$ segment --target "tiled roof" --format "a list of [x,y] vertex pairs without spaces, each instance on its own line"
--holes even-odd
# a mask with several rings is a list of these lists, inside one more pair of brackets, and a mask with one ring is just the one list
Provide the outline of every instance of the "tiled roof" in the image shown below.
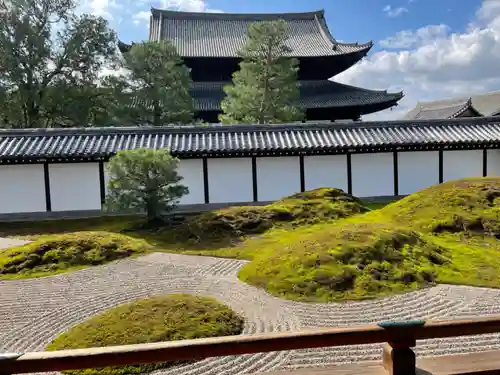
[[[375,104],[382,104],[395,105],[397,101],[403,97],[403,93],[388,93],[385,91],[379,91],[369,90],[325,80],[319,81],[299,81],[300,99],[296,106],[304,109],[345,107],[356,106],[363,106]],[[222,88],[230,82],[195,82],[192,87],[191,93],[196,111],[218,111],[221,109],[220,104],[225,95]]]
[[478,115],[487,117],[490,116],[497,116],[500,112],[500,91],[483,94],[474,96],[424,102],[419,102],[416,107],[406,114],[402,119],[416,119],[419,113],[425,113],[421,118],[434,119],[441,119],[448,118],[450,113],[455,109],[461,106],[466,106],[469,101],[470,105],[470,109],[478,113]]
[[464,102],[451,103],[450,105],[441,107],[432,107],[428,108],[422,107],[420,109],[413,118],[419,120],[444,119],[448,119],[455,118],[459,116],[468,110],[470,110],[474,113],[479,114],[472,105],[470,98]]
[[287,44],[292,50],[290,56],[298,57],[333,56],[355,53],[361,53],[366,54],[372,46],[372,41],[364,44],[352,43],[341,43],[335,40],[330,33],[326,24],[323,10],[311,12],[296,13],[257,14],[205,13],[182,12],[156,9],[152,8],[150,26],[149,40],[169,40],[175,45],[181,57],[237,57],[239,52],[246,44],[248,28],[251,23],[269,20],[285,19],[289,26],[289,37]]
[[157,149],[168,148],[173,153],[179,156],[194,156],[202,154],[219,155],[243,154],[310,153],[338,153],[346,150],[359,151],[401,149],[430,149],[451,147],[474,148],[486,146],[500,148],[500,120],[492,118],[440,120],[438,121],[413,121],[352,123],[265,125],[225,125],[169,127],[59,129],[42,129],[0,130],[0,163],[24,161],[28,162],[46,159],[106,159],[121,150],[148,147]]

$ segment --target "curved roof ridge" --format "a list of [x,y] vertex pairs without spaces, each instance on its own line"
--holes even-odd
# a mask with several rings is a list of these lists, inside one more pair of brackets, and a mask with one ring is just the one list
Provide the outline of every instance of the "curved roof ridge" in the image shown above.
[[348,43],[344,42],[340,42],[335,39],[330,31],[325,18],[323,9],[316,12],[315,16],[315,20],[317,23],[321,34],[324,39],[328,42],[332,44],[332,48],[336,48],[337,45],[348,46],[353,46],[360,47],[358,51],[354,51],[350,53],[357,53],[361,50],[366,49],[366,54],[373,46],[373,41],[368,42],[360,44],[357,42]]
[[324,9],[306,12],[292,12],[270,13],[256,13],[258,12],[246,13],[243,12],[239,13],[217,12],[194,12],[182,11],[167,9],[163,9],[151,7],[151,13],[154,14],[156,13],[166,15],[175,15],[179,17],[194,18],[199,17],[213,19],[257,19],[279,18],[296,20],[305,19],[311,20],[318,15],[324,15]]
[[383,90],[377,90],[364,88],[356,86],[350,85],[335,81],[331,80],[328,80],[331,82],[349,89],[354,89],[358,91],[361,91],[373,93],[385,93],[390,95],[395,94],[399,94],[403,95],[401,97],[405,96],[404,95],[404,91],[402,90],[398,92],[390,93],[389,94],[387,89]]

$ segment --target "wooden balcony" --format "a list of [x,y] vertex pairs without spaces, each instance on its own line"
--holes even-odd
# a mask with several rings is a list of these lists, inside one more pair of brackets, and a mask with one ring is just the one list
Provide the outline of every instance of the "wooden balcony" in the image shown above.
[[375,325],[358,326],[350,328],[313,330],[291,333],[223,337],[215,338],[133,345],[47,352],[14,353],[0,355],[0,375],[40,372],[46,372],[149,363],[158,363],[175,360],[202,359],[212,357],[312,348],[381,343],[385,343],[380,362],[368,362],[330,367],[304,369],[290,372],[273,372],[266,375],[362,375],[388,374],[395,375],[431,374],[435,375],[454,374],[500,374],[500,351],[485,352],[462,355],[416,359],[412,348],[416,346],[416,340],[476,335],[500,332],[500,317],[494,318],[479,318],[474,320],[386,322]]

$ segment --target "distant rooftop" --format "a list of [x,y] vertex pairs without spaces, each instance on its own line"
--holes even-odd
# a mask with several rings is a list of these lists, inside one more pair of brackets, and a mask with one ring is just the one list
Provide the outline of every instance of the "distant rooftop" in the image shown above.
[[418,102],[416,107],[407,113],[403,118],[408,120],[415,119],[421,120],[432,119],[448,119],[458,117],[468,110],[472,112],[475,116],[483,117],[496,116],[500,115],[500,91],[488,93],[469,97],[453,98],[442,100],[423,102]]
[[353,43],[343,43],[336,41],[330,33],[325,20],[323,10],[300,13],[284,13],[262,14],[236,13],[203,13],[183,12],[152,8],[149,40],[169,40],[175,45],[181,57],[237,57],[239,52],[246,44],[249,25],[254,22],[283,19],[289,24],[289,34],[288,45],[292,51],[289,56],[298,57],[334,56],[355,53],[367,53],[373,45],[371,41],[363,44]]

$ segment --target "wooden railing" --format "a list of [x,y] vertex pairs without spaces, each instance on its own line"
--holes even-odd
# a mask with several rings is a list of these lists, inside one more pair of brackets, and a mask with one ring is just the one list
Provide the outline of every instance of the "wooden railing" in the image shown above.
[[390,375],[415,374],[416,364],[415,355],[412,349],[416,344],[416,340],[484,334],[500,332],[500,317],[494,318],[480,318],[472,320],[390,322],[347,328],[326,329],[287,333],[224,337],[143,344],[44,352],[12,353],[0,355],[0,375],[6,375],[36,372],[44,372],[151,363],[157,363],[180,360],[195,360],[213,357],[299,349],[382,343],[386,343],[382,356],[384,368]]

